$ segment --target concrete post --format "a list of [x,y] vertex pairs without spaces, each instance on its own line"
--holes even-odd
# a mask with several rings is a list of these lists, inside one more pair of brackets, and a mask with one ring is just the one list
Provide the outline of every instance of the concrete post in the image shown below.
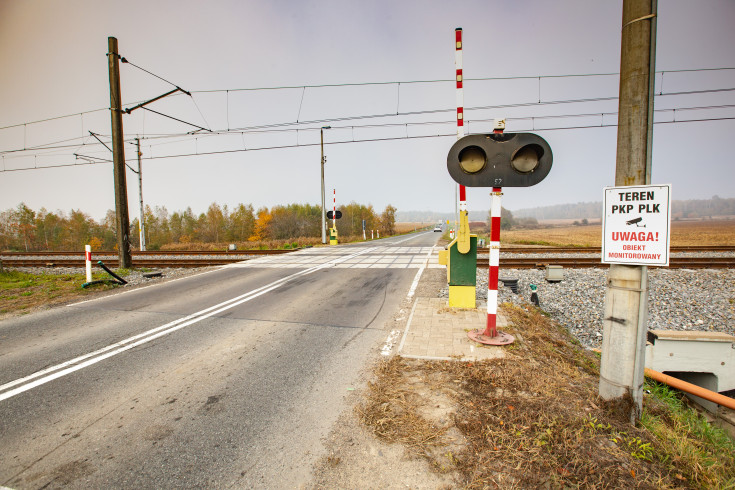
[[[618,131],[615,186],[651,184],[651,150],[653,119],[653,92],[655,72],[655,47],[657,0],[623,0]],[[642,391],[646,335],[648,289],[647,270],[646,266],[610,265],[603,321],[603,337],[599,392],[602,398],[608,400],[621,399],[628,393],[632,399],[631,422],[635,423],[639,419],[642,408]]]

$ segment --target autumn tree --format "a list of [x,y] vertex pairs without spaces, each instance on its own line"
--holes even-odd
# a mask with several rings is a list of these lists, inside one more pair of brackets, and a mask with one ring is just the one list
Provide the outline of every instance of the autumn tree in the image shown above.
[[248,239],[251,241],[258,241],[267,239],[272,237],[269,234],[269,224],[272,219],[272,215],[269,213],[268,209],[264,207],[258,210],[256,219],[254,229],[253,235]]
[[341,206],[342,217],[338,222],[337,226],[340,234],[343,236],[362,236],[362,221],[365,220],[366,224],[366,230],[372,230],[378,227],[378,219],[372,205],[365,206],[352,201],[351,203]]
[[396,208],[389,204],[386,207],[380,217],[380,231],[386,236],[395,234],[395,214],[397,210]]
[[35,220],[35,212],[26,206],[25,203],[20,203],[16,209],[12,217],[17,231],[17,235],[26,251],[33,248],[33,242],[35,238],[35,231],[36,227]]
[[170,240],[174,243],[188,243],[194,238],[197,221],[190,207],[188,207],[184,212],[174,212],[169,219]]
[[270,236],[277,239],[287,239],[299,237],[316,236],[320,235],[321,211],[320,207],[307,204],[292,204],[285,206],[274,206],[271,210],[272,218],[269,225]]
[[199,239],[204,242],[209,243],[216,243],[220,241],[220,238],[224,239],[225,233],[226,215],[222,208],[215,202],[209,206],[207,212],[200,215],[197,224],[197,230]]
[[245,241],[254,233],[255,225],[255,220],[254,211],[252,205],[238,204],[229,216],[227,240],[238,241]]

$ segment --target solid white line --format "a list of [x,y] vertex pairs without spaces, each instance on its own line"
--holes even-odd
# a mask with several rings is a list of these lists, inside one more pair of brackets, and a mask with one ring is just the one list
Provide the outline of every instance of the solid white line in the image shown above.
[[[114,296],[117,296],[130,293],[157,286],[191,278],[218,271],[227,266],[220,266],[218,268],[190,275],[148,285],[134,288],[116,293]],[[69,307],[74,307],[83,304],[109,298],[111,295],[107,295],[90,299],[67,305]]]
[[[297,277],[315,272],[321,269],[369,252],[374,248],[369,248],[348,256],[338,258],[326,263],[293,274],[244,294],[169,323],[95,351],[10,382],[0,386],[0,391],[4,391],[14,386],[21,385],[17,388],[0,394],[0,401],[7,399],[58,378],[79,370],[143,344],[205,319],[256,298],[277,288]],[[27,382],[36,378],[40,378],[35,381]]]
[[[427,266],[435,247],[433,245],[428,252],[424,261],[418,270],[412,284],[406,297],[409,301],[414,295],[421,277],[424,270]],[[416,304],[416,302],[414,302],[402,339],[401,343],[397,351],[399,353],[404,344]],[[381,352],[384,355],[389,355],[392,348],[390,347],[393,342],[393,333],[392,331],[387,339]]]
[[411,324],[414,313],[418,300],[418,299],[414,301],[411,312],[407,321],[406,327],[403,334],[402,339],[397,350],[398,353],[400,353],[405,343],[407,335],[408,332]]
[[411,286],[407,295],[408,299],[412,298],[418,285],[420,279],[422,274],[428,263],[434,250],[435,246],[432,247],[427,254],[426,259],[420,267],[416,274],[413,282]]

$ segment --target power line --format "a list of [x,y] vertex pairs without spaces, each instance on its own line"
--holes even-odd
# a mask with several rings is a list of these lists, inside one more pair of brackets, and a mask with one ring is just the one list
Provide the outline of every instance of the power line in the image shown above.
[[[261,91],[288,89],[323,88],[361,86],[403,84],[411,84],[456,82],[452,79],[429,79],[427,80],[414,80],[371,82],[303,85],[263,87],[201,90],[188,92],[181,90],[186,93],[190,94],[197,93],[209,93],[243,91]],[[503,81],[516,80],[569,78],[616,76],[620,73],[606,73],[567,74],[557,75],[536,75],[499,77],[465,78],[466,81]],[[1,130],[45,122],[92,113],[109,110],[109,107],[79,112],[0,127]],[[735,67],[716,67],[712,68],[704,68],[656,71],[656,74],[709,72],[722,71],[734,71]],[[180,88],[175,84],[126,60],[125,62],[154,76],[175,87]],[[126,105],[139,103],[137,101],[126,104]]]
[[[319,146],[320,143],[307,143],[303,144],[279,145],[264,147],[256,147],[243,149],[223,150],[206,152],[186,153],[147,157],[143,160],[158,160],[176,158],[184,158],[194,156],[220,155],[247,152],[269,150],[302,148]],[[354,143],[362,143],[433,138],[456,137],[456,132],[443,134],[390,137],[325,142],[325,145],[336,145]],[[568,126],[552,128],[535,128],[535,132],[607,128],[617,127],[617,124],[600,124],[598,125],[590,125]],[[30,167],[18,169],[8,169],[0,170],[0,173],[68,167],[97,164],[99,162],[87,162],[83,163],[64,164]],[[666,124],[675,124],[735,120],[735,117],[726,117],[663,121],[654,122],[655,125]]]
[[[389,85],[398,84],[427,84],[436,83],[457,82],[453,79],[429,79],[424,80],[385,81],[326,84],[298,85],[225,89],[216,89],[192,91],[192,93],[218,93],[225,92],[278,90],[291,89],[324,88]],[[551,79],[567,78],[619,76],[618,72],[606,73],[569,74],[553,75],[539,75],[473,78],[464,78],[464,81],[499,81]],[[735,70],[735,67],[719,67],[715,68],[690,69],[674,70],[664,70],[656,72],[657,74],[695,72],[720,71]]]
[[162,77],[131,62],[124,57],[118,56],[118,57],[122,63],[125,63],[130,65],[169,84],[173,86],[181,91],[190,95],[190,93],[182,89],[177,85]]
[[[204,135],[196,133],[198,137],[239,134],[291,133],[298,131],[318,131],[319,127],[306,128],[296,127],[297,123],[278,123],[278,124],[226,130],[216,130]],[[435,120],[433,121],[422,121],[391,123],[334,126],[334,129],[367,129],[450,124],[454,121],[447,120]],[[573,114],[563,114],[539,116],[506,117],[507,120],[533,120],[573,118],[618,115],[613,111],[606,112],[593,112]],[[182,138],[177,141],[171,141],[148,146],[155,147],[189,141],[193,132],[142,136],[141,140],[151,140],[175,138]],[[722,104],[718,105],[694,106],[660,109],[656,109],[656,113],[725,109],[735,108],[735,104]],[[70,148],[74,147],[78,149],[84,146],[93,146],[97,144],[82,143],[82,145],[68,145],[35,147],[26,149],[8,150],[2,154],[21,153],[33,150],[50,150]],[[538,106],[538,103],[522,104],[509,104],[501,106],[469,107],[465,111],[493,108],[506,108],[510,106]],[[467,118],[467,124],[491,121],[488,119],[477,119]],[[350,118],[342,118],[348,120],[357,120],[361,118],[382,117],[378,115],[358,116]],[[569,101],[553,101],[552,104],[558,103],[587,101],[590,99],[578,99]],[[426,111],[426,113],[443,112],[453,112],[453,109]],[[316,122],[329,122],[334,123],[337,119],[327,119]],[[90,131],[93,136],[104,136]],[[392,113],[383,117],[396,117]],[[81,138],[75,138],[67,141],[73,141]],[[128,139],[127,142],[131,142],[135,139]]]
[[210,132],[212,131],[208,129],[200,126],[174,117],[154,110],[147,107],[140,107],[143,109],[147,111],[152,112],[161,116],[180,122],[197,128],[201,130]]

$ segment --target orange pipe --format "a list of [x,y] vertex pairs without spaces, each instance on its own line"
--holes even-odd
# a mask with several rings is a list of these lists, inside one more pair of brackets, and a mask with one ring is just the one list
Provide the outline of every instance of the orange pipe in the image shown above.
[[660,382],[664,383],[674,388],[678,389],[723,406],[735,410],[735,399],[723,395],[676,378],[648,368],[644,368],[644,374],[648,377]]

